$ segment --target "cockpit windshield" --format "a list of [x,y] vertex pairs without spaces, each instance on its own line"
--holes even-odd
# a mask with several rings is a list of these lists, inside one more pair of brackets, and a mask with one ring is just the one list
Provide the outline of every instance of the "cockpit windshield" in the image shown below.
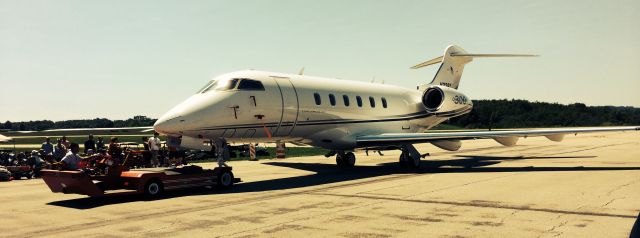
[[217,91],[221,91],[234,89],[238,83],[239,79],[220,79],[218,80],[213,80],[211,81],[200,90],[199,89],[198,93],[205,93],[212,90]]
[[204,86],[197,91],[197,93],[202,93],[206,90],[213,86],[216,82],[216,80],[212,80],[210,81]]
[[263,85],[260,81],[251,79],[243,78],[231,78],[229,79],[215,79],[211,81],[198,91],[198,93],[205,93],[209,91],[224,91],[228,90],[251,91],[260,90],[264,91],[265,89]]

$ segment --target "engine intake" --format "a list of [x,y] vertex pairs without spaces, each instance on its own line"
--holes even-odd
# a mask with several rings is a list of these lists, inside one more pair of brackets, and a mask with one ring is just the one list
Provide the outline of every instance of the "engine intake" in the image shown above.
[[432,85],[426,89],[422,95],[422,104],[426,111],[441,116],[457,116],[466,113],[472,108],[473,104],[471,100],[463,94],[455,89],[438,85]]
[[443,91],[438,87],[432,87],[427,89],[424,93],[422,97],[422,102],[426,109],[431,112],[436,111],[437,111],[442,104],[444,100],[445,96]]

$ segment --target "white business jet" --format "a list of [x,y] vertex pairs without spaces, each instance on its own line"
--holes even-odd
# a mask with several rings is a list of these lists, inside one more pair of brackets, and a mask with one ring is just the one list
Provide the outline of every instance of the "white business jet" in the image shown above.
[[361,148],[387,148],[402,150],[399,160],[402,167],[419,167],[422,156],[412,144],[427,142],[445,150],[454,151],[460,149],[462,140],[479,139],[493,139],[505,146],[514,146],[519,137],[544,136],[553,141],[561,141],[566,134],[613,131],[636,130],[640,127],[609,127],[539,130],[483,131],[426,133],[427,130],[450,118],[471,112],[473,102],[458,89],[464,66],[477,57],[527,57],[536,55],[496,54],[470,54],[457,46],[448,46],[443,55],[411,67],[415,69],[439,63],[440,67],[432,81],[412,89],[390,85],[289,74],[250,70],[229,73],[216,77],[190,97],[159,118],[154,126],[155,130],[169,136],[182,137],[182,146],[199,148],[205,140],[218,144],[230,142],[288,142],[325,148],[332,151],[329,156],[336,154],[337,165],[347,167],[354,166],[356,158],[351,151]]

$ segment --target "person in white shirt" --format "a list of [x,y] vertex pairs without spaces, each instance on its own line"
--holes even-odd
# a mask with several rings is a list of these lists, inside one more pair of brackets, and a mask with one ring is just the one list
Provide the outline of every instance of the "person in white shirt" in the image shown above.
[[69,152],[63,157],[61,161],[63,169],[70,170],[77,170],[79,163],[85,158],[83,158],[77,154],[79,151],[79,145],[75,143],[71,143]]
[[161,142],[159,138],[159,133],[155,132],[153,137],[148,140],[149,148],[149,149],[151,153],[151,162],[154,167],[158,166],[159,164],[158,156],[161,145]]

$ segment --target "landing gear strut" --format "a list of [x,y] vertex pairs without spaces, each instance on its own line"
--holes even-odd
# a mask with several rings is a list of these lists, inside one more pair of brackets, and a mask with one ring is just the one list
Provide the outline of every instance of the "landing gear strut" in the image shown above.
[[345,152],[338,152],[336,155],[336,162],[339,167],[353,167],[355,164],[356,159],[355,155],[351,152],[343,153]]
[[402,168],[419,168],[420,164],[421,154],[417,151],[413,145],[407,144],[409,145],[404,145],[400,148],[402,152],[399,159],[399,163]]

